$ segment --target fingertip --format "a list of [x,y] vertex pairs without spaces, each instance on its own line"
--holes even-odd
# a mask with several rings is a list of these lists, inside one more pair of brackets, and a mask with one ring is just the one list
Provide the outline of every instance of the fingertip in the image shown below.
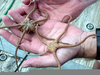
[[6,15],[4,15],[3,14],[2,19],[5,25],[8,25],[13,23],[11,19]]
[[27,61],[31,59],[28,59],[26,60],[22,63],[22,68],[26,68],[30,66],[29,62]]
[[0,35],[2,35],[6,33],[6,30],[4,29],[0,29]]
[[22,8],[26,6],[24,5],[20,7],[15,9],[15,12],[17,12],[21,15],[22,15],[26,14],[24,9]]
[[[13,18],[13,21],[17,23],[21,23],[24,19],[24,18],[20,13],[15,10],[10,10],[8,11],[9,15]],[[21,11],[21,10],[20,9],[20,11]]]
[[22,0],[22,2],[23,4],[28,5],[30,2],[30,0]]
[[12,18],[13,16],[14,14],[15,16],[15,11],[13,10],[9,10],[8,13]]
[[3,15],[2,18],[2,20],[4,20],[8,18],[8,16],[7,15]]
[[14,10],[9,10],[8,13],[9,15],[13,14]]
[[[19,39],[18,37],[7,30],[4,29],[0,29],[0,35],[6,39],[7,41],[16,46],[16,42],[18,38]],[[14,39],[13,40],[13,38],[14,38]]]
[[5,25],[11,25],[15,23],[11,18],[6,15],[2,16],[2,19]]

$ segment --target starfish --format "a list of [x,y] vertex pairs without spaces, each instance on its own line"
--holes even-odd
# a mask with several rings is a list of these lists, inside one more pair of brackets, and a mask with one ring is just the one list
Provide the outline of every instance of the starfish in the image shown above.
[[[66,28],[67,29],[72,18],[70,15],[65,15],[67,16],[71,17],[70,18],[68,22],[68,24],[65,29],[64,31],[57,39],[49,38],[46,37],[46,39],[50,39],[55,40],[53,42],[49,43],[45,42],[41,39],[37,29],[38,27],[38,23],[36,26],[36,33],[41,42],[45,44],[46,46],[47,44],[47,51],[41,54],[31,55],[26,53],[24,49],[25,54],[29,55],[30,56],[41,56],[47,53],[48,52],[52,52],[58,64],[60,70],[61,68],[60,63],[57,57],[56,52],[57,49],[60,48],[58,44],[59,42],[60,37],[66,32]],[[45,38],[45,37],[44,36],[44,38]],[[62,41],[62,43],[63,43],[63,42]]]
[[70,17],[70,19],[68,21],[68,25],[66,25],[66,28],[64,30],[56,39],[45,37],[47,38],[43,37],[46,39],[50,39],[51,40],[52,39],[53,41],[49,43],[48,43],[43,40],[42,39],[39,34],[38,31],[38,23],[36,26],[36,33],[39,39],[43,44],[47,45],[47,49],[44,53],[40,54],[32,55],[26,53],[24,49],[24,51],[26,55],[33,56],[41,56],[46,54],[47,52],[51,52],[53,55],[58,64],[59,69],[61,69],[61,66],[58,58],[56,54],[57,49],[62,48],[74,47],[79,45],[83,43],[88,37],[93,36],[97,36],[94,34],[90,35],[86,37],[80,42],[76,44],[73,45],[71,44],[60,42],[65,45],[59,45],[59,40],[62,36],[62,34],[63,36],[66,31],[72,18],[70,15],[66,15]]
[[[44,21],[48,19],[48,13],[42,10],[38,9],[36,9],[36,0],[34,2],[34,7],[31,11],[26,17],[25,20],[18,24],[7,26],[0,27],[0,29],[6,28],[19,27],[19,30],[23,31],[22,32],[22,34],[17,46],[15,52],[15,56],[17,68],[18,68],[17,59],[17,51],[20,45],[23,38],[26,32],[27,34],[31,32],[35,32],[35,29],[37,28],[35,28],[38,23],[39,22],[40,22]],[[37,10],[46,14],[46,18],[39,20],[34,21],[29,19],[30,15],[35,11]],[[42,35],[41,34],[41,36],[42,36]],[[18,71],[19,71],[19,70],[18,69]]]

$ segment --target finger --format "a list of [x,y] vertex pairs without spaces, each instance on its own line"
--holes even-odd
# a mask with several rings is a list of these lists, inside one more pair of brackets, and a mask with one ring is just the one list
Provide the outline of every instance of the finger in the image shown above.
[[10,25],[16,24],[12,19],[5,15],[2,17],[2,19],[5,25],[9,26]]
[[25,15],[26,14],[24,9],[22,8],[25,6],[20,6],[20,7],[15,9],[15,11],[21,15]]
[[[46,14],[40,11],[36,10],[29,16],[30,19],[34,21],[39,20],[45,19],[47,16]],[[33,9],[33,5],[29,6],[31,7],[25,6],[23,6],[23,8],[26,14],[29,14],[32,10]],[[45,22],[39,22],[39,24],[43,24]]]
[[[33,3],[29,6],[24,6],[22,7],[26,14],[28,15],[34,8],[34,4]],[[39,14],[39,12],[37,11],[33,11],[33,12],[29,17],[34,20],[34,16],[38,16],[36,15]],[[37,9],[37,6],[36,7]]]
[[15,22],[20,23],[25,19],[23,16],[22,16],[17,12],[13,10],[9,10],[9,12],[8,12],[10,16],[14,19]]
[[[51,54],[50,56],[44,55],[46,56],[42,56],[40,57],[27,59],[27,60],[23,62],[22,66],[23,68],[30,67],[34,67],[38,68],[45,67],[57,67],[57,63],[53,56]],[[46,61],[46,59],[47,59],[47,60]],[[49,60],[48,61],[48,59],[49,59]]]
[[[13,28],[9,28],[12,32],[13,33],[20,38],[21,38],[22,33],[23,32],[18,30],[18,29]],[[25,34],[23,38],[24,39],[31,41],[32,39],[30,38],[34,37],[28,34]],[[32,35],[33,35],[33,34],[32,33]]]
[[[16,46],[18,45],[18,42],[20,38],[13,34],[3,29],[0,29],[0,34],[8,41],[12,44]],[[29,47],[30,43],[30,41],[23,39],[21,43],[21,44],[26,43],[26,48],[30,49],[30,45]],[[20,48],[22,49],[21,46]]]
[[23,3],[27,5],[29,4],[31,0],[22,0]]
[[[32,67],[40,68],[45,67],[58,67],[58,64],[53,55],[53,54],[48,53],[47,55],[46,53],[46,55],[34,58],[27,59],[27,60],[22,63],[22,66],[23,68]],[[57,56],[59,61],[61,65],[68,61],[69,60],[76,56],[77,52],[75,51],[76,52],[71,52],[69,48],[66,52],[66,49],[60,49],[56,51]],[[62,59],[63,58],[65,59]]]
[[[41,47],[41,49],[44,49],[44,47],[41,47],[42,46],[42,44],[40,41],[37,37],[36,34],[33,39],[33,42],[28,41],[28,40],[24,39],[21,41],[21,43],[19,47],[20,49],[22,49],[22,50],[25,49],[26,51],[28,51],[28,52],[32,52],[32,53],[41,53],[41,51],[36,51],[39,50],[39,48]],[[18,45],[18,42],[20,40],[20,38],[13,34],[3,29],[0,29],[0,35],[3,36],[7,41],[16,46]],[[33,42],[34,42],[34,43]],[[43,51],[42,52],[43,52]]]
[[[16,25],[14,24],[16,24],[12,19],[5,15],[2,17],[2,19],[3,21],[6,26]],[[14,29],[18,27],[11,27],[11,30],[13,28]],[[9,27],[9,29],[10,29],[10,28]]]
[[[30,4],[32,5],[28,6],[25,5],[21,8],[25,8],[26,11],[27,9],[28,14],[34,7],[34,3],[34,2]],[[36,2],[36,9],[38,7]]]
[[[46,13],[45,13],[41,10],[37,10],[33,11],[33,12],[29,17],[30,19],[35,20],[42,20],[46,18],[47,17]],[[34,3],[33,3],[29,6],[24,6],[20,9],[23,9],[26,14],[28,15],[34,8]],[[43,24],[45,22],[39,22],[39,24]],[[37,5],[36,3],[36,7],[37,9]]]

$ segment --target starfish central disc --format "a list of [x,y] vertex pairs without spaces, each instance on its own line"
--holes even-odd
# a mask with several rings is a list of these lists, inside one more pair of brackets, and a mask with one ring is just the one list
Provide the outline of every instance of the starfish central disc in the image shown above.
[[52,52],[56,51],[58,47],[57,43],[53,42],[49,43],[48,42],[48,46],[47,49],[51,52]]

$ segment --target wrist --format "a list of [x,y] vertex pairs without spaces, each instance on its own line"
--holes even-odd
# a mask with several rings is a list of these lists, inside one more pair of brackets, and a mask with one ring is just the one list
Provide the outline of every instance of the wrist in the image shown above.
[[[97,52],[97,38],[95,37],[94,39],[94,35],[92,38],[92,36],[88,38],[84,41],[85,42],[81,44],[81,47],[82,57],[87,58],[96,58]],[[94,31],[90,32],[84,32],[81,37],[81,40],[79,41],[81,41],[86,37],[92,34],[96,34],[96,32]]]

